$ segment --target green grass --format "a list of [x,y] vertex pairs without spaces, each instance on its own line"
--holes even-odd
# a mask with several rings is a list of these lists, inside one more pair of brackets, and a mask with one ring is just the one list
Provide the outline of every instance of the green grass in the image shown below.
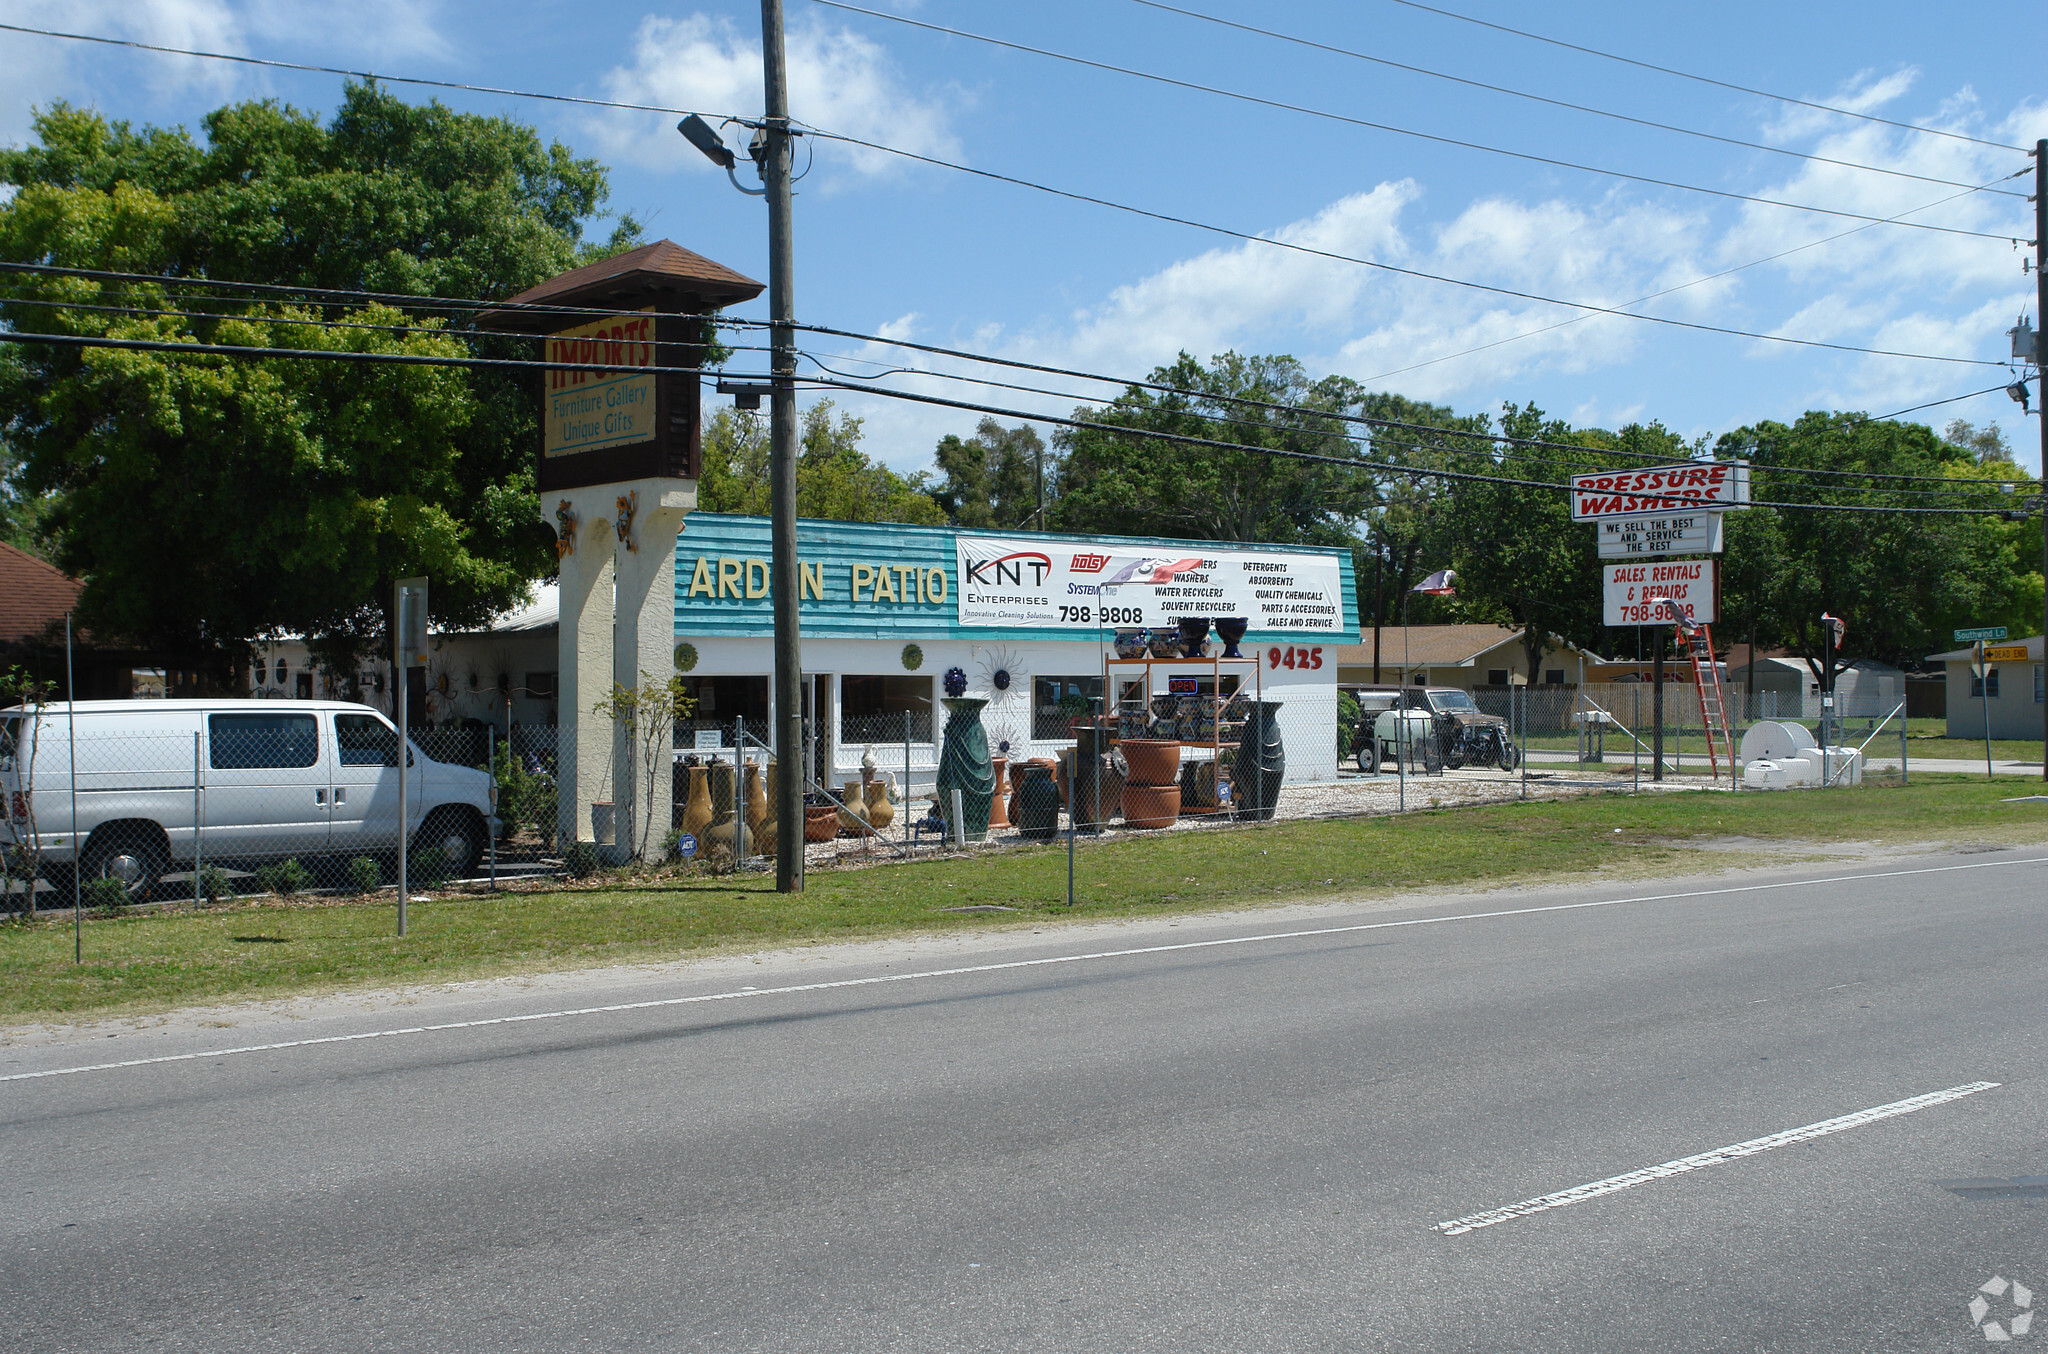
[[[1002,925],[1244,906],[1337,895],[1363,899],[1417,888],[1582,877],[1591,872],[1668,872],[1698,865],[1697,842],[1731,836],[1786,844],[1835,840],[2048,842],[2048,805],[2002,803],[2033,788],[2026,780],[1928,776],[1905,788],[1874,786],[1828,793],[1615,795],[1420,812],[1401,817],[1301,823],[1083,844],[1078,864],[1079,906],[1066,909],[1064,848],[1017,849],[998,856],[813,873],[806,894],[780,897],[762,877],[632,884],[562,892],[471,896],[413,902],[409,937],[396,939],[390,902],[246,905],[87,920],[82,965],[73,965],[70,918],[0,924],[0,1020],[69,1019],[328,990],[658,960],[696,953]],[[1016,912],[959,915],[941,909],[992,904]]]

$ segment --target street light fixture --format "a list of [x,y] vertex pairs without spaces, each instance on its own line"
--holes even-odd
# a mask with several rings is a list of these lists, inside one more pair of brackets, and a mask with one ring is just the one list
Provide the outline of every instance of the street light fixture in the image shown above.
[[[677,123],[677,130],[710,161],[725,169],[735,188],[748,195],[765,196],[768,188],[751,189],[740,183],[735,172],[737,157],[724,142],[720,134],[696,114],[691,114]],[[765,156],[766,145],[764,129],[757,129],[750,154],[759,170]]]

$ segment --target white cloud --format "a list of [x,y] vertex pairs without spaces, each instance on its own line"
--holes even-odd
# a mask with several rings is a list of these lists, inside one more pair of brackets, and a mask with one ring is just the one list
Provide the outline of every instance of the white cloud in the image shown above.
[[[935,157],[957,159],[961,151],[949,127],[949,104],[962,101],[956,90],[939,97],[915,94],[904,87],[887,52],[878,43],[843,28],[801,23],[786,34],[792,118],[828,131]],[[636,31],[632,63],[613,68],[602,80],[607,96],[618,101],[700,111],[715,124],[722,115],[758,116],[763,106],[762,57],[758,39],[724,20],[699,13],[680,18],[649,16]],[[611,155],[656,168],[710,168],[707,162],[675,133],[670,115],[615,112],[591,116],[589,126]],[[814,145],[821,163],[848,165],[862,175],[880,175],[899,169],[905,162],[883,153],[821,140]],[[745,129],[732,128],[725,133],[736,151],[744,148]]]
[[[324,0],[26,0],[9,8],[9,20],[23,26],[100,35],[183,49],[241,55],[259,45],[269,52],[314,50],[327,55],[444,59],[453,49],[435,23],[438,5],[414,0],[358,0],[345,8]],[[9,97],[0,107],[0,142],[18,144],[30,134],[30,111],[60,99],[91,105],[100,87],[121,91],[123,105],[137,85],[159,104],[195,91],[223,100],[267,93],[269,78],[257,68],[199,58],[95,46],[18,34],[0,34],[0,64],[10,72]]]

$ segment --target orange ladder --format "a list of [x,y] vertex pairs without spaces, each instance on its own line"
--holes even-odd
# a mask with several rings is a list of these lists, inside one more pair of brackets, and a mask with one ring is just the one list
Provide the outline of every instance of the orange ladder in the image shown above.
[[1732,773],[1734,766],[1734,749],[1727,718],[1725,693],[1718,666],[1715,661],[1711,633],[1708,625],[1677,626],[1678,635],[1691,660],[1708,750],[1712,774],[1718,779],[1718,762],[1721,751],[1725,750],[1730,759]]

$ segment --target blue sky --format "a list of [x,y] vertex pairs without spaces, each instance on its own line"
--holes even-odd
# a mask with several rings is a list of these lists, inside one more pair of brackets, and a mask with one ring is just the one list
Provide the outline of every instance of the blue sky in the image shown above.
[[[1986,239],[1835,218],[1519,160],[1135,79],[798,0],[787,0],[795,117],[831,131],[1247,233],[1508,289],[1613,306],[1676,287],[1640,310],[1697,323],[1859,346],[1999,361],[2034,288],[2009,237],[2032,238],[2025,198],[1959,189],[1645,128],[1232,30],[1130,0],[1005,5],[867,0],[867,8],[1373,122],[1732,193],[1917,221],[2000,236]],[[1528,400],[1584,426],[1656,418],[1690,438],[1821,407],[1885,413],[2009,380],[2003,369],[1829,352],[1599,316],[1552,328],[1579,313],[1245,242],[824,142],[796,199],[797,305],[804,321],[1123,376],[1139,376],[1180,352],[1290,352],[1308,367],[1470,412]],[[418,76],[750,115],[761,109],[758,6],[504,0],[492,4],[206,0],[0,0],[5,22]],[[2038,84],[2037,5],[1861,3],[1541,6],[1446,0],[1459,13],[1747,86],[2020,147],[2048,134],[2048,100]],[[1831,115],[1575,53],[1387,0],[1186,0],[1182,7],[1436,71],[1742,141],[1973,186],[2030,167],[2024,154]],[[442,91],[445,103],[518,118],[612,166],[613,206],[698,252],[765,279],[765,213],[679,139],[670,117]],[[135,122],[183,123],[232,98],[275,97],[324,113],[338,103],[339,80],[0,34],[0,140],[21,141],[33,106],[62,97]],[[925,466],[940,434],[971,431],[974,415],[841,394],[868,422],[868,450],[905,471]],[[1050,398],[898,374],[891,384],[1061,413],[1109,388],[1066,380]],[[2000,392],[1913,416],[2001,423],[2024,465],[2038,465],[2038,429]],[[952,365],[853,339],[809,339],[806,346],[843,372]]]

